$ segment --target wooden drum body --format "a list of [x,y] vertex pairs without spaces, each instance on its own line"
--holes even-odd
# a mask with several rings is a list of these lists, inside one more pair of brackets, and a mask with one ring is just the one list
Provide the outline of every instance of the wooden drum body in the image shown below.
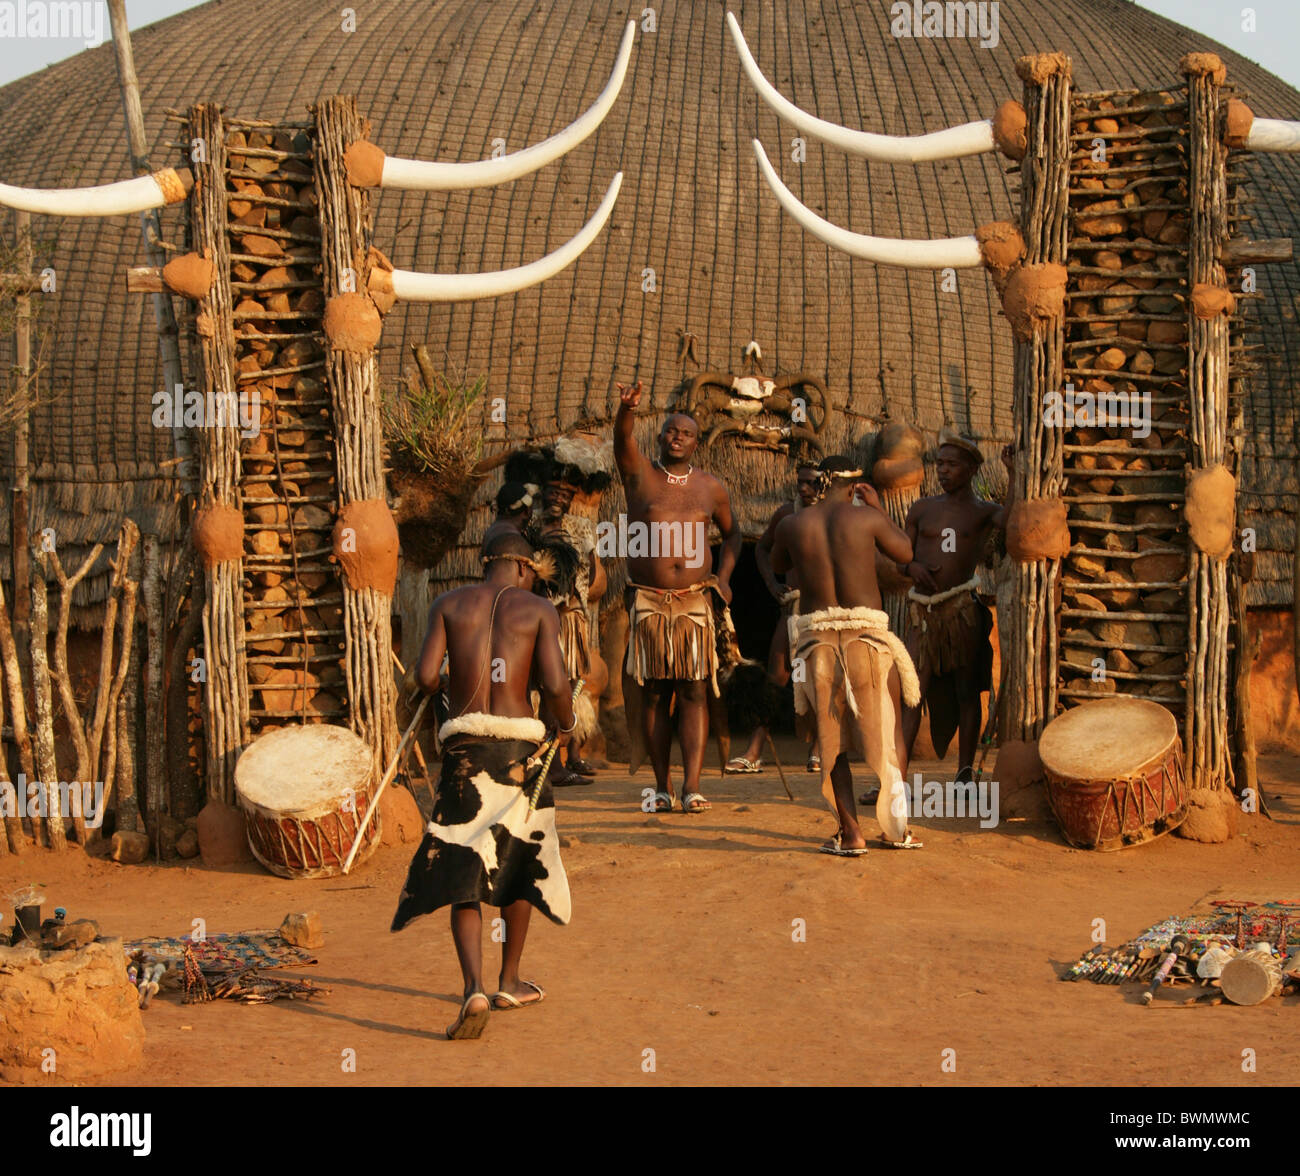
[[[271,872],[290,879],[340,875],[376,786],[372,751],[356,734],[343,727],[318,724],[282,728],[260,737],[243,752],[234,769],[237,799],[245,814],[250,848],[259,862]],[[357,857],[364,861],[379,841],[379,811],[374,812]]]
[[1182,747],[1173,713],[1156,703],[1137,699],[1104,699],[1082,704],[1058,716],[1044,729],[1039,744],[1049,802],[1066,841],[1077,847],[1110,851],[1149,841],[1179,826],[1187,815],[1189,799],[1184,777]]

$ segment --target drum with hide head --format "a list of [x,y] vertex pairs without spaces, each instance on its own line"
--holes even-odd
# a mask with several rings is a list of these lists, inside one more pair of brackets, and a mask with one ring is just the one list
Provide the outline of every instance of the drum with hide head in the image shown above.
[[1189,797],[1184,777],[1182,747],[1173,713],[1150,700],[1114,698],[1084,703],[1059,715],[1043,730],[1038,749],[1043,766],[1049,802],[1067,842],[1082,848],[1114,850],[1151,840],[1178,826],[1187,816]]
[[[235,767],[235,782],[238,801],[246,816],[249,845],[258,861],[273,873],[290,878],[326,877],[339,874],[356,838],[377,782],[372,751],[357,735],[344,727],[320,724],[280,728],[261,736],[242,753]],[[357,856],[362,861],[373,851],[379,839],[379,811],[373,813]]]

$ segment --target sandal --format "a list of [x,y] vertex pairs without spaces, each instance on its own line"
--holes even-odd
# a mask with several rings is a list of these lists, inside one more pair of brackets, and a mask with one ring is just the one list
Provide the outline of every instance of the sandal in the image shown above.
[[[464,1040],[480,1038],[486,1026],[491,1012],[491,1003],[483,992],[479,991],[472,994],[465,999],[457,1019],[446,1031],[446,1035],[449,1040]],[[476,1011],[470,1011],[469,1005],[477,999],[483,1000],[485,1007]]]
[[863,793],[859,798],[858,803],[864,805],[873,805],[877,802],[880,792],[878,785]]
[[882,836],[880,840],[883,846],[887,848],[903,850],[919,849],[923,848],[924,843],[914,838],[910,830],[908,830],[903,841],[892,841],[887,839]]
[[592,779],[566,769],[557,774],[552,776],[551,781],[552,787],[557,788],[592,784]]
[[594,778],[597,773],[596,768],[582,758],[569,760],[567,764],[568,771],[579,775]]
[[537,992],[536,999],[526,1000],[521,1000],[509,993],[502,991],[495,993],[491,999],[494,1010],[499,1011],[512,1011],[529,1007],[541,1003],[545,998],[545,991],[541,986],[534,982],[522,979],[521,983]]
[[815,751],[809,755],[806,764],[806,771],[809,773],[819,773],[821,769],[821,762],[819,753]]
[[682,809],[683,813],[692,815],[702,813],[712,808],[711,804],[700,792],[683,793],[682,802]]
[[654,799],[654,813],[671,813],[673,808],[673,797],[668,793],[663,791],[655,792]]
[[864,845],[860,847],[843,847],[842,842],[842,832],[837,832],[831,841],[821,846],[819,852],[829,855],[854,858],[864,856],[868,853],[868,847]]
[[737,756],[727,762],[725,769],[725,774],[753,774],[761,771],[761,759],[751,761],[747,757]]

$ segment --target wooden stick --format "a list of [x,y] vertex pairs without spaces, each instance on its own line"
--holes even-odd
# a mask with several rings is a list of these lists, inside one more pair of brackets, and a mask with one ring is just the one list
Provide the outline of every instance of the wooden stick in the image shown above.
[[425,694],[416,710],[415,714],[403,735],[390,764],[383,777],[359,826],[357,835],[346,859],[342,872],[346,875],[349,871],[362,842],[365,830],[384,790],[395,776],[404,757],[406,749],[422,717],[431,695]]
[[783,766],[777,751],[775,743],[769,730],[765,728],[766,739],[780,778],[789,800],[793,802],[794,798],[787,781]]

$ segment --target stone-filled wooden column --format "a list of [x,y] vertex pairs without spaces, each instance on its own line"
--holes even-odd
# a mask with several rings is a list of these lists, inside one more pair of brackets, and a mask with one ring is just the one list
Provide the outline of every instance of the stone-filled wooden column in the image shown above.
[[[1024,260],[1001,279],[1003,304],[1015,336],[1013,418],[1016,453],[1012,484],[1015,501],[1007,538],[1008,550],[1018,561],[1010,627],[1003,642],[1004,672],[1002,738],[1034,743],[1056,710],[1057,607],[1059,560],[1065,553],[1059,539],[1066,533],[1062,462],[1063,428],[1045,424],[1045,395],[1063,388],[1065,262],[1068,237],[1068,209],[1071,67],[1069,58],[1059,53],[1045,53],[1019,58],[1015,67],[1024,84],[1025,147],[1021,164],[1020,223]],[[980,232],[987,262],[993,241]]]
[[208,797],[234,803],[234,763],[249,740],[249,709],[243,611],[243,518],[237,496],[240,474],[240,430],[227,227],[226,152],[220,107],[205,103],[190,108],[190,138],[202,144],[201,158],[192,161],[194,184],[189,203],[194,254],[173,260],[163,271],[169,286],[197,300],[196,343],[198,390],[217,417],[195,431],[198,454],[199,505],[192,523],[194,542],[204,570],[206,588],[202,622],[205,669],[203,712]]
[[326,337],[329,349],[326,380],[333,405],[339,506],[333,546],[343,572],[345,664],[351,728],[371,746],[382,769],[396,750],[398,741],[391,619],[398,558],[398,532],[386,500],[381,392],[375,348],[380,337],[381,313],[367,290],[371,258],[371,217],[367,192],[349,183],[344,155],[351,145],[366,138],[367,130],[350,95],[326,99],[315,107],[315,173],[321,228]]
[[1229,317],[1235,305],[1219,255],[1230,234],[1221,86],[1227,70],[1215,54],[1195,53],[1185,56],[1179,66],[1187,78],[1189,129],[1188,187],[1191,217],[1188,249],[1189,425],[1190,464],[1185,505],[1190,534],[1188,662],[1185,731],[1185,771],[1192,789],[1227,790],[1229,774],[1228,717],[1228,641],[1230,610],[1226,566],[1235,534],[1235,481],[1228,468]]

